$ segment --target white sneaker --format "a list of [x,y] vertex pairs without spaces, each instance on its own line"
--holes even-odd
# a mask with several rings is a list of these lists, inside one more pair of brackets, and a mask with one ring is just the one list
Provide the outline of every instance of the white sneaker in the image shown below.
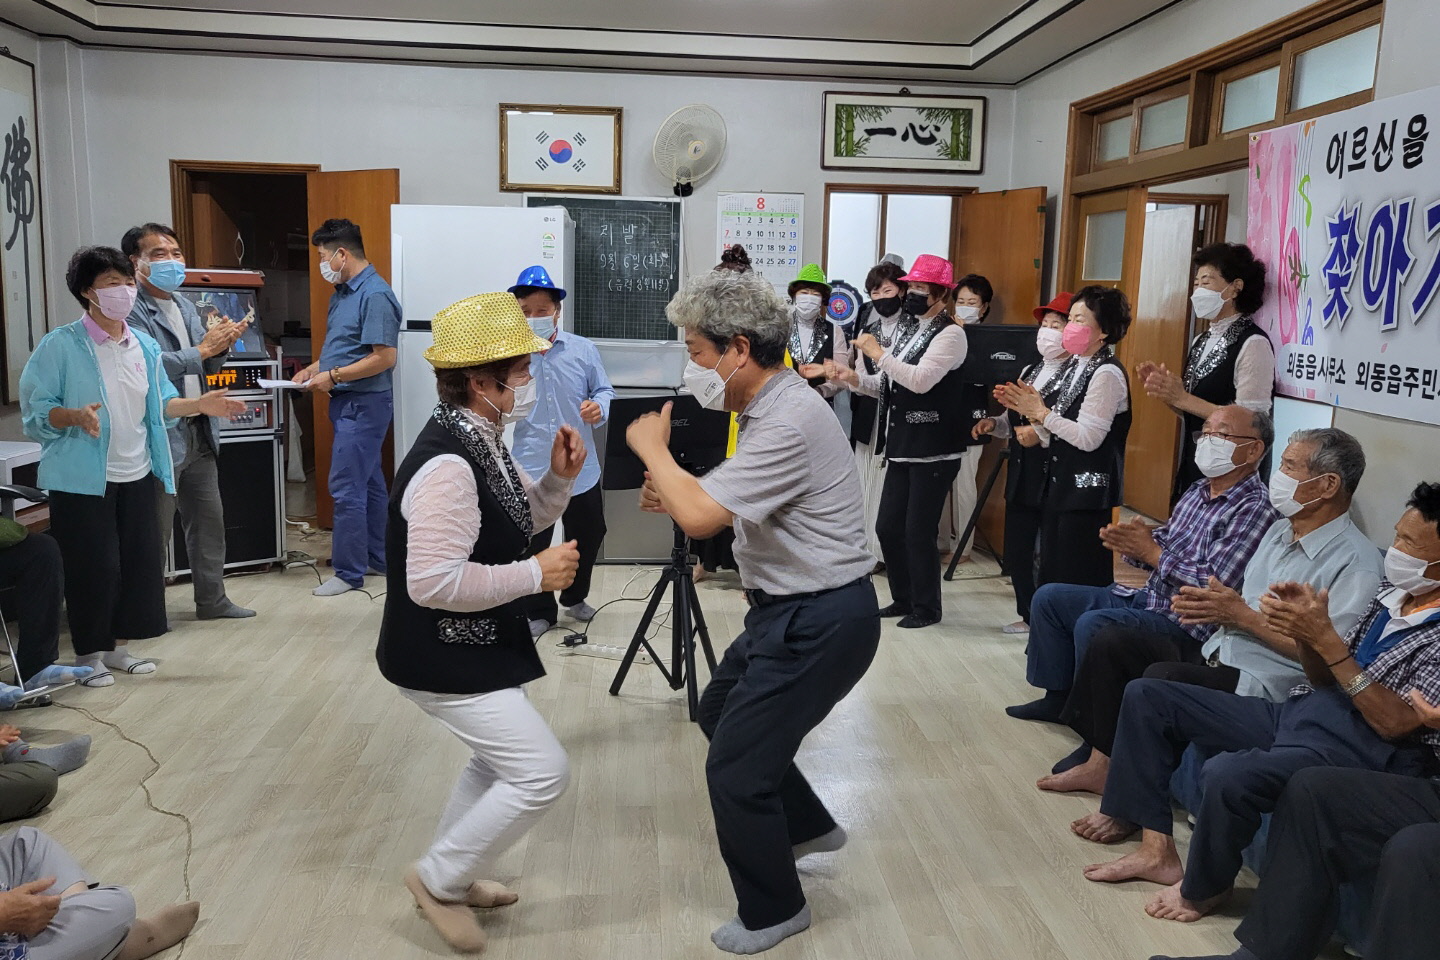
[[568,615],[574,620],[582,622],[589,622],[596,614],[598,610],[582,600],[581,602],[569,607],[567,611]]

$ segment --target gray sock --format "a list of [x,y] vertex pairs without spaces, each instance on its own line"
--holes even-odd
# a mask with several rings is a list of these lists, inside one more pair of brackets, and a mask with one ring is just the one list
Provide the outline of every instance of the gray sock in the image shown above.
[[829,832],[811,840],[796,844],[792,848],[793,855],[796,860],[811,854],[838,851],[844,846],[848,838],[843,828],[838,825]]
[[337,576],[333,576],[312,590],[313,595],[322,597],[337,596],[357,589]]
[[807,903],[795,916],[779,924],[757,930],[751,930],[745,927],[737,917],[715,930],[710,938],[719,949],[732,953],[746,955],[760,953],[775,946],[785,939],[808,928],[811,923],[811,912]]
[[81,735],[65,743],[52,747],[34,747],[22,740],[10,744],[3,752],[4,763],[27,762],[39,762],[54,768],[58,774],[65,774],[73,771],[84,765],[88,757],[91,745],[91,736]]

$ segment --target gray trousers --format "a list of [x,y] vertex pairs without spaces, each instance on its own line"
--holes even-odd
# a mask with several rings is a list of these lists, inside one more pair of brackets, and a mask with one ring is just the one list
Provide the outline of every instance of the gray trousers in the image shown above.
[[218,460],[187,420],[179,428],[189,431],[186,458],[176,466],[176,494],[172,496],[160,491],[157,511],[161,529],[163,555],[167,558],[174,525],[175,511],[179,511],[190,568],[196,609],[201,614],[217,612],[229,604],[223,581],[226,546],[223,510],[218,481]]
[[58,773],[48,765],[35,761],[23,761],[0,765],[0,823],[37,816],[54,798],[58,789]]
[[74,884],[84,882],[90,889],[63,899],[58,912],[44,931],[27,942],[31,960],[108,960],[118,954],[136,918],[135,901],[127,888],[97,885],[60,844],[36,828],[26,826],[0,837],[0,885],[8,889],[46,877],[56,877],[56,882],[46,893],[55,896]]

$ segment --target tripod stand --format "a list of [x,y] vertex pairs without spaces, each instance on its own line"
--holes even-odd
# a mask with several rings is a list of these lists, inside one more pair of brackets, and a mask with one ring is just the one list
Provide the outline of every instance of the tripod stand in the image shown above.
[[[646,608],[609,690],[611,695],[618,695],[635,658],[642,647],[648,652],[672,690],[687,686],[688,714],[692,722],[697,719],[699,692],[696,674],[695,640],[698,636],[709,670],[714,673],[716,660],[694,583],[685,534],[677,524],[673,524],[674,539],[670,561],[652,590]],[[668,586],[672,592],[671,630],[672,644],[670,664],[668,669],[647,638],[647,632]]]
[[[978,521],[996,483],[1000,473],[1009,458],[1011,448],[1007,446],[994,461],[978,497],[976,505],[958,542],[952,558],[943,578],[947,582],[952,581],[961,556],[963,545],[967,543],[978,525]],[[1005,557],[996,550],[998,559],[1003,565]]]

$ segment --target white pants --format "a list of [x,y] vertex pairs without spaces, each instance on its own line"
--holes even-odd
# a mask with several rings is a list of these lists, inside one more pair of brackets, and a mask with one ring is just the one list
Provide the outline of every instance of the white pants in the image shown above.
[[938,533],[937,544],[942,553],[959,552],[962,556],[968,555],[974,539],[973,535],[962,547],[958,546],[958,540],[976,507],[978,499],[977,481],[978,467],[985,446],[973,446],[965,449],[960,461],[960,468],[942,514]]
[[867,549],[878,560],[882,555],[876,528],[876,522],[885,476],[885,458],[872,454],[873,445],[856,442],[854,450],[856,463],[861,483]]
[[475,753],[460,775],[439,824],[432,846],[416,866],[420,879],[436,898],[463,901],[473,880],[482,879],[496,857],[518,839],[563,793],[569,781],[568,761],[564,749],[520,687],[472,696],[430,693],[400,688],[402,693],[456,736]]

